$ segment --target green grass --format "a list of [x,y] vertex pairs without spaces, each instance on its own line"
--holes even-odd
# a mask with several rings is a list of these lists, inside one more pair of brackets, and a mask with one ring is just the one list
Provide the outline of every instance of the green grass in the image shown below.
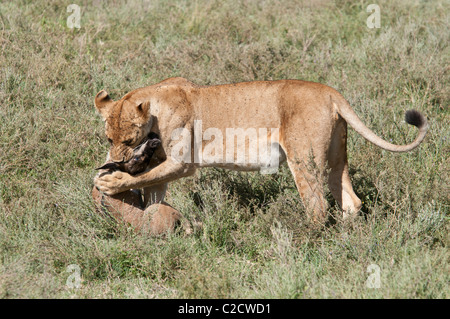
[[[0,298],[412,298],[449,298],[449,131],[449,3],[445,1],[377,1],[381,9],[381,29],[369,29],[366,25],[368,2],[360,1],[184,1],[36,1],[0,1]],[[204,225],[202,230],[190,236],[175,234],[165,238],[144,238],[105,216],[96,214],[90,195],[95,169],[104,159],[108,148],[101,119],[94,110],[93,96],[104,87],[115,100],[133,89],[155,83],[171,76],[182,76],[203,85],[251,80],[300,79],[316,81],[335,87],[346,97],[365,123],[381,136],[396,143],[410,142],[418,132],[403,122],[404,111],[413,107],[427,115],[431,129],[420,148],[405,154],[388,153],[370,144],[349,128],[348,149],[353,188],[363,201],[363,215],[350,225],[340,220],[320,231],[309,225],[288,169],[282,166],[278,175],[265,175],[209,169],[170,184],[167,200],[189,218],[199,219]],[[81,29],[69,29],[66,24],[67,6],[74,2],[81,7]],[[371,273],[366,270],[371,263],[380,266],[380,289],[368,289],[365,283]],[[66,267],[75,263],[81,268],[81,287],[71,289],[66,283],[70,275]],[[330,213],[340,217],[338,208],[329,195],[331,204]]]

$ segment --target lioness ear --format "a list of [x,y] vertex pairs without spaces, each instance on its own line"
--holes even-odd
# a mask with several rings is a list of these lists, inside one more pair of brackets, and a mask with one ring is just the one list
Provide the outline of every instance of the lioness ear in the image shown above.
[[149,101],[145,101],[137,105],[137,111],[140,116],[147,118],[149,115],[150,106],[150,102]]
[[101,90],[95,97],[95,105],[97,109],[102,116],[104,120],[107,118],[110,112],[110,109],[113,103],[113,101],[105,90]]

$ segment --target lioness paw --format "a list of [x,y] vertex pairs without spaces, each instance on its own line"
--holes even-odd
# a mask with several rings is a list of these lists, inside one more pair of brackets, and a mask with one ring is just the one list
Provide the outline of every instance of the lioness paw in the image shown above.
[[116,171],[111,174],[103,174],[105,175],[95,177],[94,182],[95,186],[102,192],[108,195],[114,195],[120,193],[129,189],[126,180],[132,177],[128,174],[123,172]]

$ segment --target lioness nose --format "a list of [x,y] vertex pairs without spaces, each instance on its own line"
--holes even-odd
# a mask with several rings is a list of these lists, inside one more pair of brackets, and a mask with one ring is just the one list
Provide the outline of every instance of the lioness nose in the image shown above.
[[121,145],[117,147],[113,147],[110,151],[110,156],[112,161],[115,162],[120,162],[127,161],[131,159],[133,155],[133,149],[124,145]]

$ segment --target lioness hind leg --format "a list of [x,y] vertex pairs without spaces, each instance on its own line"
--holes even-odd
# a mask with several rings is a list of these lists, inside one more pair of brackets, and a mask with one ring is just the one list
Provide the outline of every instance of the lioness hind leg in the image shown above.
[[[160,203],[152,204],[145,209],[144,214],[144,218],[150,222],[143,224],[141,228],[141,232],[147,234],[155,236],[156,235],[162,235],[168,232],[173,232],[177,226],[181,225],[182,221],[184,222],[183,216],[175,209],[166,202],[162,202]],[[183,223],[186,233],[191,233],[188,223]]]
[[341,121],[337,124],[332,137],[328,155],[328,163],[330,170],[328,181],[330,191],[335,199],[343,210],[343,215],[344,219],[356,216],[362,205],[361,201],[354,192],[352,186],[348,170],[347,154],[346,150],[347,132],[346,122]]
[[325,223],[327,217],[326,213],[328,208],[328,204],[324,196],[323,182],[321,179],[320,174],[316,174],[309,169],[307,167],[304,163],[295,162],[288,159],[288,165],[293,175],[296,186],[302,200],[305,206],[308,216],[316,223],[321,224]]

